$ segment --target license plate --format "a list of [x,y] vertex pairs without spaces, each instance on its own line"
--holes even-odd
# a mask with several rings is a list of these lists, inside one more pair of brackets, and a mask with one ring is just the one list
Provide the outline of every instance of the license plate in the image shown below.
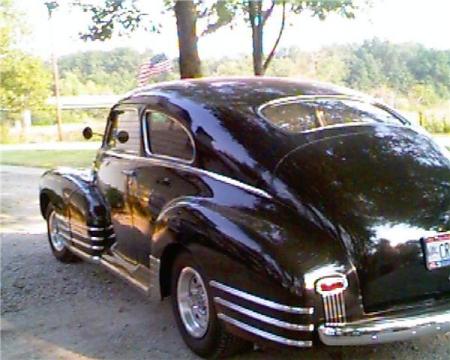
[[424,239],[424,245],[426,264],[428,270],[433,270],[444,267],[450,266],[450,233],[446,233],[444,234],[439,234],[435,236]]

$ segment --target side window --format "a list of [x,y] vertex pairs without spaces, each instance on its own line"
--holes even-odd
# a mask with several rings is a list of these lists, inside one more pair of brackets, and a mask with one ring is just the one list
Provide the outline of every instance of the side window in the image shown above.
[[[123,110],[114,110],[111,116],[111,124],[107,141],[107,146],[109,149],[118,150],[129,153],[135,154],[139,154],[140,150],[140,123],[137,110],[131,109],[125,109]],[[124,142],[119,142],[118,135],[121,131],[128,133],[128,140]]]
[[157,156],[163,156],[178,159],[189,162],[193,160],[194,156],[194,147],[191,138],[184,127],[180,125],[177,121],[165,114],[160,112],[148,112],[146,116],[147,128],[150,151]]

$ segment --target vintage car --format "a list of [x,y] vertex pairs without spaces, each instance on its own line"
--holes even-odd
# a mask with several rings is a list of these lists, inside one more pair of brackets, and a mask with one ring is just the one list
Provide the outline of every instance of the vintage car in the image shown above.
[[[50,246],[56,258],[64,262],[84,259],[101,265],[157,300],[170,296],[179,331],[187,345],[202,357],[229,356],[253,344],[307,348],[320,343],[331,346],[377,344],[450,331],[450,154],[419,127],[413,125],[393,109],[359,93],[325,84],[262,77],[258,78],[230,78],[176,81],[138,89],[127,95],[113,107],[108,117],[102,144],[90,169],[78,170],[63,168],[46,172],[40,182],[40,209],[47,222]],[[92,129],[86,128],[83,135],[92,137]]]

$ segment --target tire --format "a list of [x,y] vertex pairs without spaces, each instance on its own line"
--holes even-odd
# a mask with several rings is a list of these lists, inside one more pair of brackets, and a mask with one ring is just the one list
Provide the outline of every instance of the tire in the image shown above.
[[[172,270],[171,283],[171,301],[178,328],[187,346],[196,354],[204,358],[224,358],[252,348],[252,344],[227,332],[223,325],[217,317],[210,291],[207,278],[201,268],[195,261],[191,254],[187,253],[181,253],[175,260]],[[185,283],[186,276],[191,276],[191,283],[195,281],[194,277],[200,277],[200,283],[197,279],[197,284],[204,286],[204,291],[205,297],[199,297],[207,300],[203,303],[208,305],[206,327],[199,326],[197,330],[192,326],[186,325],[186,314],[182,315],[179,307],[187,309],[182,298],[186,293],[182,284]],[[185,312],[189,313],[189,309]]]
[[71,263],[80,261],[80,259],[73,254],[62,242],[58,241],[52,240],[52,236],[58,235],[57,231],[52,233],[52,227],[57,229],[57,225],[53,222],[58,220],[55,219],[55,211],[54,206],[50,204],[47,208],[46,213],[47,226],[48,238],[51,250],[56,259],[64,263]]

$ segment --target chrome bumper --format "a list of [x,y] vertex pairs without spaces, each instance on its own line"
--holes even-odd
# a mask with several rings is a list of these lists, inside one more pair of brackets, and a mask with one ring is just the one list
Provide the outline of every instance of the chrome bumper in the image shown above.
[[349,323],[339,324],[326,324],[319,326],[318,331],[321,341],[325,344],[331,346],[352,346],[376,344],[407,340],[417,337],[440,333],[450,332],[450,309],[448,305],[444,308],[436,309],[419,314],[399,315],[382,317]]

